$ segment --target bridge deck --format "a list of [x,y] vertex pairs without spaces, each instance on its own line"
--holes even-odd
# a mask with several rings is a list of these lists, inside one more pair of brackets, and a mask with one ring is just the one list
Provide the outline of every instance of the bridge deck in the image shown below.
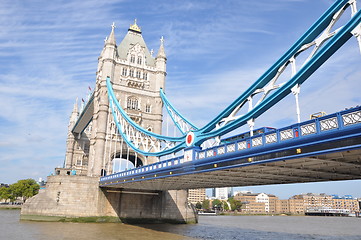
[[266,161],[262,163],[251,163],[236,167],[218,169],[214,168],[214,163],[210,163],[207,169],[199,170],[207,166],[200,167],[196,167],[187,174],[174,174],[174,172],[172,177],[168,172],[159,173],[155,175],[145,175],[139,178],[128,178],[125,183],[122,179],[119,183],[115,182],[108,184],[103,184],[102,186],[110,187],[136,189],[151,190],[164,190],[179,189],[202,188],[233,186],[243,186],[262,185],[277,184],[298,183],[328,181],[361,179],[361,149],[350,150],[311,157],[274,161]]
[[80,115],[72,130],[72,133],[77,134],[81,134],[85,129],[91,121],[93,117],[94,107],[94,95],[95,93],[93,92]]
[[[204,150],[193,149],[194,158],[188,161],[183,158],[169,160],[120,173],[117,173],[101,178],[100,187],[152,190],[163,190],[239,186],[278,184],[346,180],[361,179],[361,108],[356,108],[318,119],[294,125],[260,135]],[[278,139],[271,143],[267,143],[266,138],[273,134]],[[303,126],[310,127],[314,124],[310,129],[304,131]],[[286,133],[283,140],[281,133]],[[326,124],[323,130],[321,124]],[[311,129],[314,133],[306,132]],[[234,150],[231,145],[239,149]],[[353,121],[349,119],[352,114]],[[300,135],[293,134],[298,131]]]

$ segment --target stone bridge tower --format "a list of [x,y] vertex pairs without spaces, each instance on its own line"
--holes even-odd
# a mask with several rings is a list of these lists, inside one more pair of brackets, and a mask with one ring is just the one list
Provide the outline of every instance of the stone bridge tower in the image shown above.
[[96,75],[96,81],[94,93],[94,109],[92,121],[80,136],[74,136],[70,133],[78,116],[76,104],[71,115],[69,126],[66,158],[64,166],[68,171],[76,171],[76,174],[92,176],[102,176],[113,172],[114,159],[126,161],[130,161],[132,166],[138,166],[154,162],[158,159],[154,157],[146,157],[137,154],[126,146],[116,134],[115,126],[109,120],[113,118],[109,110],[109,104],[106,85],[106,78],[110,77],[117,98],[123,108],[127,113],[137,124],[150,131],[161,134],[162,124],[162,109],[163,105],[160,96],[159,90],[165,87],[166,67],[166,58],[163,41],[162,37],[159,49],[157,55],[153,57],[153,53],[149,51],[143,38],[140,28],[135,21],[130,27],[126,35],[119,45],[117,45],[114,31],[115,27],[113,23],[110,35],[106,38],[104,47],[98,59],[98,65]]

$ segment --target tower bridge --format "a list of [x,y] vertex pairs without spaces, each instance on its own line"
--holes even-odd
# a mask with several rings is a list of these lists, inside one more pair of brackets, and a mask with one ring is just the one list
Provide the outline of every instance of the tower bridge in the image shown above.
[[[187,202],[187,189],[196,188],[274,184],[360,179],[361,109],[357,107],[304,122],[300,121],[300,108],[298,99],[301,86],[311,75],[350,39],[355,39],[361,52],[361,11],[357,11],[356,0],[337,0],[326,11],[299,39],[294,45],[242,94],[205,126],[198,127],[183,116],[170,102],[165,93],[166,64],[167,60],[162,36],[159,49],[155,57],[148,49],[142,35],[141,29],[136,22],[130,26],[126,35],[119,45],[116,41],[114,23],[99,58],[94,91],[80,113],[76,102],[69,121],[65,161],[63,167],[56,169],[56,175],[48,177],[47,189],[26,202],[21,213],[23,219],[55,219],[60,220],[83,217],[94,217],[101,220],[108,219],[127,221],[196,222],[196,212]],[[278,129],[254,129],[256,119],[290,94],[294,95],[298,123]],[[164,113],[169,116],[178,132],[177,136],[162,135],[162,123]],[[250,127],[249,132],[229,138],[224,137],[246,125]],[[117,169],[115,163],[120,160],[127,161],[127,169]],[[345,15],[347,20],[341,27],[335,28]],[[289,67],[292,76],[285,76]]]

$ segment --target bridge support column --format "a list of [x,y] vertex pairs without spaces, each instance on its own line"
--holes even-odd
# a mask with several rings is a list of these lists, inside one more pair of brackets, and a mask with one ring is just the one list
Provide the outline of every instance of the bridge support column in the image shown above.
[[111,216],[117,216],[122,222],[131,223],[160,223],[164,222],[173,223],[198,223],[197,214],[195,210],[191,205],[187,203],[187,190],[157,191],[146,191],[117,189],[105,189],[104,192],[108,201],[106,207],[106,215]]
[[170,222],[191,223],[198,223],[198,216],[195,209],[187,200],[188,195],[187,190],[172,190],[170,191],[163,191],[162,194],[163,199],[162,214],[162,219],[169,220]]
[[23,206],[21,212],[21,220],[49,221],[65,221],[88,222],[116,222],[139,223],[169,222],[174,223],[197,223],[197,215],[193,208],[187,202],[187,193],[185,190],[169,191],[146,191],[118,189],[102,189],[98,187],[99,178],[86,176],[57,175],[48,177],[46,189],[41,191],[39,194],[27,200]]
[[48,176],[46,189],[42,190],[36,195],[26,201],[21,210],[21,219],[27,220],[50,221],[71,221],[75,219],[82,221],[89,221],[90,218],[97,222],[98,217],[103,217],[103,203],[106,199],[98,186],[99,177],[69,175],[58,175],[54,176]]

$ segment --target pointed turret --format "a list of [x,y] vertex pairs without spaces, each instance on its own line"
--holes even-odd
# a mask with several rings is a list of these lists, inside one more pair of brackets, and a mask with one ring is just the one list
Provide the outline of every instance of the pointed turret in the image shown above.
[[157,71],[156,76],[156,90],[158,90],[161,88],[165,89],[165,85],[166,67],[166,60],[167,60],[164,48],[164,40],[163,35],[160,40],[161,43],[158,52],[156,59],[155,59]]
[[79,115],[78,106],[78,98],[77,98],[74,104],[73,110],[70,117],[69,124],[69,129],[67,130],[71,131],[75,124],[77,120]]
[[166,56],[164,48],[164,37],[162,36],[160,40],[161,42],[160,47],[158,51],[157,57],[155,58],[162,58],[166,59]]
[[96,84],[94,91],[94,105],[93,118],[92,122],[93,126],[96,126],[91,134],[92,138],[90,139],[90,143],[93,153],[89,158],[88,163],[88,170],[87,174],[90,176],[99,176],[104,174],[104,167],[101,161],[96,161],[104,156],[105,146],[105,138],[107,130],[107,119],[108,115],[109,103],[107,95],[106,79],[109,75],[109,78],[114,81],[114,72],[116,65],[116,61],[119,57],[117,53],[117,46],[115,38],[115,34],[114,30],[116,26],[115,27],[114,21],[111,27],[111,32],[108,38],[106,38],[104,47],[102,52],[98,60],[98,66]]
[[[117,55],[117,50],[116,52],[117,47],[116,42],[114,30],[115,28],[116,27],[114,21],[113,24],[111,26],[111,32],[108,37],[106,37],[103,50],[98,60],[103,59],[109,59],[113,60],[115,59]],[[101,61],[98,61],[98,72],[100,71],[102,66],[100,65]]]
[[74,127],[79,115],[78,106],[78,98],[76,98],[72,112],[70,116],[70,118],[68,128],[68,134],[66,148],[66,153],[65,157],[64,166],[62,167],[69,168],[73,165],[73,163],[74,159],[73,159],[75,143],[75,137],[72,133],[72,131],[73,127]]
[[105,42],[105,45],[109,45],[108,44],[116,46],[116,41],[114,32],[115,26],[116,28],[114,21],[111,26],[112,28],[111,32],[109,36],[109,38],[108,36]]

